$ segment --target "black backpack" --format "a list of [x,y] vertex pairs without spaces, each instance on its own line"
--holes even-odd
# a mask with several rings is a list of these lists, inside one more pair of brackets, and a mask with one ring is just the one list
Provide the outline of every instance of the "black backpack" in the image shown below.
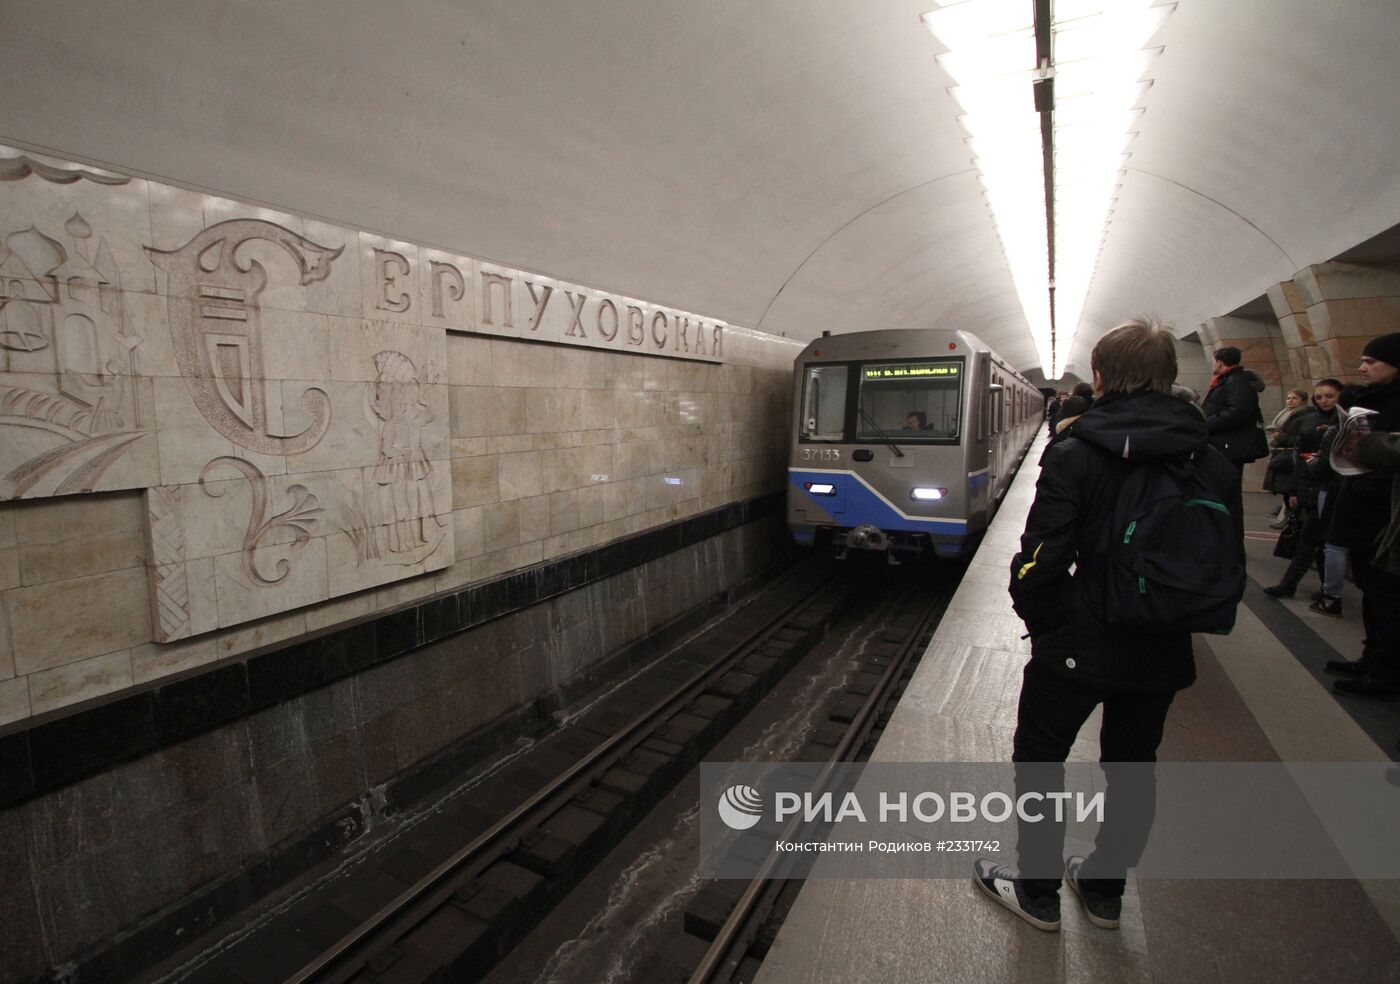
[[1092,557],[1080,558],[1075,577],[1082,603],[1098,620],[1113,628],[1164,631],[1228,633],[1234,626],[1237,605],[1243,595],[1246,579],[1243,545],[1236,519],[1231,514],[1224,495],[1206,485],[1193,462],[1148,461],[1130,467],[1115,498],[1111,520]]

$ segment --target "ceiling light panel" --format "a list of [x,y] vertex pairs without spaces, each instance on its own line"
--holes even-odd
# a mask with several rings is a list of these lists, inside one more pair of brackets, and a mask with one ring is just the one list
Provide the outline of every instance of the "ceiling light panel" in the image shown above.
[[[1126,149],[1136,131],[1141,113],[1138,107],[1149,86],[1142,78],[1161,49],[1143,49],[1176,5],[1154,6],[1156,0],[1052,0],[1052,65],[1036,66],[1032,3],[1027,0],[942,0],[939,7],[922,15],[922,22],[948,50],[936,60],[957,84],[949,90],[965,112],[958,120],[971,135],[968,140],[1011,271],[1012,279],[1047,379],[1058,378],[1072,345],[1127,158]],[[1055,99],[1052,124],[1055,241],[1055,290],[1051,292],[1040,118],[1033,105],[1032,82],[1051,75],[1054,79]],[[1053,335],[1050,304],[1054,297]]]

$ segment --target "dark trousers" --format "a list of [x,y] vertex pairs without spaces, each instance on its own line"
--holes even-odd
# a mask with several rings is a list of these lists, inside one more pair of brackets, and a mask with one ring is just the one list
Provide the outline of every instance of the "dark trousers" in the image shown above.
[[[1092,852],[1082,869],[1081,886],[1100,895],[1122,896],[1127,869],[1137,863],[1145,846],[1155,812],[1155,778],[1147,768],[1115,769],[1113,763],[1153,763],[1161,740],[1166,716],[1175,693],[1127,693],[1103,691],[1077,682],[1033,660],[1024,669],[1013,748],[1018,803],[1025,793],[1064,789],[1064,762],[1081,728],[1096,706],[1103,704],[1100,750],[1107,784],[1104,817]],[[1027,876],[1021,884],[1035,898],[1058,893],[1061,879],[1056,874],[1063,868],[1064,824],[1053,822],[1047,809],[1045,819],[1033,823],[1018,816],[1018,865]]]
[[1300,501],[1298,509],[1302,516],[1302,524],[1297,537],[1293,556],[1282,580],[1296,587],[1310,568],[1316,569],[1322,578],[1323,564],[1323,529],[1315,503],[1311,505],[1305,505]]
[[1362,593],[1362,615],[1365,634],[1362,657],[1366,664],[1368,676],[1385,684],[1400,685],[1400,576],[1377,568],[1372,563],[1372,548],[1352,549],[1351,558],[1354,579]]

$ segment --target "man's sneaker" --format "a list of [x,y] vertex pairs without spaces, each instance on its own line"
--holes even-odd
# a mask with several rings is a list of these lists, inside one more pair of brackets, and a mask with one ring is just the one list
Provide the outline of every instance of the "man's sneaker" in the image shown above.
[[1310,610],[1326,616],[1342,618],[1342,603],[1340,598],[1330,598],[1325,595],[1308,606]]
[[1311,594],[1310,600],[1315,602],[1320,601],[1327,597],[1321,589]]
[[1081,886],[1079,879],[1080,869],[1086,859],[1080,856],[1072,856],[1066,861],[1065,878],[1084,906],[1088,918],[1093,925],[1106,929],[1118,929],[1120,923],[1122,903],[1121,897],[1103,896],[1087,890]]
[[1297,586],[1293,584],[1285,581],[1272,586],[1262,588],[1265,594],[1275,598],[1288,597],[1292,597],[1295,593]]
[[1364,658],[1354,660],[1332,660],[1325,662],[1324,670],[1330,674],[1342,676],[1364,676],[1368,670],[1368,663]]
[[974,865],[974,884],[989,896],[1036,928],[1045,931],[1058,931],[1061,925],[1060,912],[1060,901],[1058,895],[1037,899],[1028,896],[1013,867],[999,863],[989,858],[979,858]]

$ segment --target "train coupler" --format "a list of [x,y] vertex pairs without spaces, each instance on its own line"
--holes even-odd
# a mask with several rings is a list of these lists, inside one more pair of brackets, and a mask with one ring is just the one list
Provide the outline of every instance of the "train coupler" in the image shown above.
[[872,524],[863,524],[849,530],[845,536],[843,546],[857,549],[881,551],[887,551],[890,547],[890,539],[886,533]]

